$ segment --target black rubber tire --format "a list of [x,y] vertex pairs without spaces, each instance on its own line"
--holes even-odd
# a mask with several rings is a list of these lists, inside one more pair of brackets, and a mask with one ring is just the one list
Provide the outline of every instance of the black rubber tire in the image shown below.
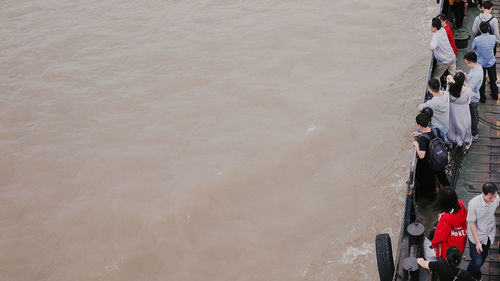
[[386,233],[376,235],[375,243],[376,249],[376,253],[377,263],[380,281],[392,281],[394,273],[395,268],[394,267],[394,263],[392,251],[392,246],[390,236]]

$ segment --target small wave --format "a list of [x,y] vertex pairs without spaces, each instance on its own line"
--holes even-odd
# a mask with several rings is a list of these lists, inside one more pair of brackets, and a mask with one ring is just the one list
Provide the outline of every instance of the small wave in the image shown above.
[[364,242],[361,246],[357,248],[355,247],[349,246],[344,253],[341,261],[345,264],[351,264],[355,261],[358,256],[366,256],[370,255],[375,252],[374,251],[374,244]]
[[106,271],[115,271],[119,269],[119,262],[115,260],[113,262],[108,265],[107,265],[104,267]]
[[308,269],[306,269],[302,271],[302,277],[306,277],[307,273],[308,273]]
[[316,129],[316,126],[314,125],[310,125],[306,133],[305,134],[305,135],[309,135],[310,133]]

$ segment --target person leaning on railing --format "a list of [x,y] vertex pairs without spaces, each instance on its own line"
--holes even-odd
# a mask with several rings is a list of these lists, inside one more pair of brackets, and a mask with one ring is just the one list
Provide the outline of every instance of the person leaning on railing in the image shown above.
[[[427,152],[431,140],[435,138],[443,138],[438,129],[429,129],[430,118],[428,114],[424,113],[421,113],[416,116],[416,122],[418,129],[420,129],[422,133],[417,136],[415,141],[413,141],[413,145],[416,149],[417,156],[418,160],[417,165],[415,179],[418,183],[415,196],[419,198],[426,196],[432,200],[435,198],[437,188],[436,181],[436,177],[442,186],[449,186],[449,182],[446,175],[444,167],[441,171],[434,171],[429,164],[429,156]],[[417,133],[413,132],[411,136],[415,137]]]
[[[430,119],[429,128],[432,129],[438,129],[440,134],[445,142],[448,142],[446,134],[442,126],[437,123],[435,125],[432,121],[433,117],[433,112],[432,108],[428,107],[423,107],[421,111],[420,112],[428,115]],[[413,133],[412,134],[413,137],[417,137],[422,134],[422,132],[417,126],[417,131]]]
[[460,69],[452,78],[451,74],[447,76],[448,87],[448,91],[450,95],[450,105],[449,130],[447,135],[449,140],[456,145],[460,147],[465,145],[465,149],[469,149],[473,139],[471,131],[471,117],[469,105],[471,97],[473,96],[472,90],[468,87],[465,81],[465,75]]
[[432,39],[430,43],[430,47],[437,62],[432,75],[432,78],[439,79],[448,69],[449,75],[454,75],[456,71],[456,57],[444,28],[442,28],[440,19],[436,17],[432,19],[431,25]]
[[469,272],[462,270],[458,267],[461,261],[462,257],[461,253],[457,247],[450,247],[446,253],[447,261],[445,262],[440,260],[436,261],[427,261],[422,258],[418,258],[417,262],[422,268],[429,269],[439,275],[439,281],[473,281],[473,279]]
[[436,258],[440,258],[446,261],[447,259],[446,253],[449,248],[453,246],[458,248],[462,254],[464,250],[467,238],[466,231],[467,224],[466,220],[467,216],[467,210],[462,200],[458,199],[458,196],[454,189],[447,187],[443,187],[438,191],[437,200],[433,203],[433,207],[440,212],[437,217],[438,222],[435,228],[431,246],[436,250]]
[[442,28],[446,29],[445,30],[451,46],[455,54],[456,57],[458,53],[458,51],[455,42],[452,29],[451,28],[449,24],[451,24],[450,23],[445,14],[441,14],[436,17],[439,18],[441,22]]
[[449,130],[449,119],[450,113],[449,109],[450,107],[449,102],[450,100],[448,92],[440,90],[440,83],[438,79],[433,78],[428,81],[427,86],[429,92],[432,96],[432,99],[420,104],[417,110],[422,111],[426,107],[430,107],[433,111],[433,124],[440,125],[443,129],[445,134],[447,134]]

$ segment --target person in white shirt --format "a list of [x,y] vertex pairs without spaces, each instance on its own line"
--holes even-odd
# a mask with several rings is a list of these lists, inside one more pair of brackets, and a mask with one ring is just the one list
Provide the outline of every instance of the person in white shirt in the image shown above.
[[456,57],[448,39],[445,29],[441,27],[441,21],[437,17],[432,19],[431,30],[433,34],[430,46],[437,63],[432,75],[431,77],[439,80],[442,75],[448,70],[450,75],[455,75],[456,69]]
[[433,111],[433,124],[440,125],[443,129],[445,134],[447,134],[449,130],[450,103],[450,99],[448,91],[440,91],[440,83],[438,79],[431,78],[428,82],[428,91],[432,94],[433,98],[426,102],[419,105],[417,110],[422,111],[426,107],[430,107]]
[[468,208],[467,223],[468,221],[467,234],[469,245],[471,260],[467,269],[470,274],[478,280],[481,280],[482,275],[480,269],[487,257],[490,246],[495,242],[495,234],[496,230],[495,213],[500,201],[497,186],[491,182],[483,184],[482,190],[482,194],[476,196],[469,201]]
[[464,60],[466,64],[470,69],[470,71],[467,76],[467,82],[473,93],[473,95],[471,98],[469,106],[471,117],[471,130],[473,141],[478,141],[478,121],[479,123],[478,107],[480,99],[480,94],[479,92],[483,82],[483,70],[481,66],[477,61],[477,56],[475,52],[469,51],[464,56]]

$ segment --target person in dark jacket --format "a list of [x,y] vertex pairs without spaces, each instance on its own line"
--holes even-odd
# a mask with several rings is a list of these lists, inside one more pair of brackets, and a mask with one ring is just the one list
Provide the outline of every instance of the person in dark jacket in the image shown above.
[[[437,137],[443,139],[438,130],[429,128],[430,118],[428,114],[424,113],[419,113],[416,118],[417,127],[422,133],[416,137],[416,139],[413,143],[416,149],[418,161],[417,160],[416,179],[418,183],[416,189],[416,198],[427,197],[434,201],[437,189],[436,182],[436,176],[441,186],[449,186],[449,182],[444,169],[436,172],[429,166],[427,151],[431,140]],[[413,132],[411,136],[415,137],[417,133]]]
[[417,263],[423,268],[432,270],[433,274],[439,274],[439,281],[472,281],[474,280],[470,274],[470,273],[464,270],[460,270],[458,267],[461,261],[462,257],[460,250],[456,247],[450,247],[446,253],[447,261],[427,261],[422,258],[417,258]]

